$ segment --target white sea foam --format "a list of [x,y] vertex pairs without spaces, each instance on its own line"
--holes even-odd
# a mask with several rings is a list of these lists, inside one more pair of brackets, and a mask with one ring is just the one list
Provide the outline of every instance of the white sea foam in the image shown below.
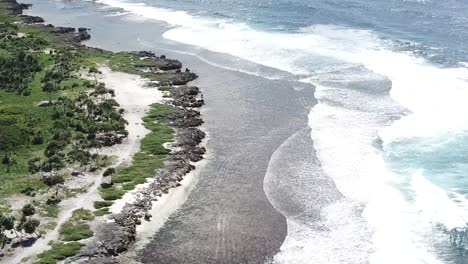
[[[371,32],[327,25],[312,26],[293,33],[266,32],[254,29],[245,24],[233,22],[229,20],[193,16],[187,13],[117,0],[98,0],[98,2],[116,7],[146,19],[161,20],[177,27],[166,32],[163,36],[172,40],[239,57],[257,63],[307,77],[304,81],[318,85],[316,95],[319,101],[310,114],[310,125],[318,156],[326,173],[333,178],[340,191],[346,196],[366,205],[363,215],[374,232],[373,239],[375,250],[369,261],[378,264],[393,263],[440,263],[433,251],[430,243],[432,230],[438,223],[449,228],[464,224],[467,204],[464,197],[446,191],[427,180],[421,172],[409,175],[398,175],[390,170],[380,150],[372,146],[378,138],[382,139],[384,148],[402,139],[432,137],[440,134],[468,130],[468,83],[468,70],[464,68],[440,68],[410,54],[395,51]],[[318,245],[330,238],[307,232],[306,228],[288,219],[289,230],[314,239],[315,246],[310,245],[311,240],[286,240],[280,255],[281,261],[303,259],[296,254],[323,254],[322,263],[329,261],[326,256],[335,252],[330,248],[319,249]],[[392,86],[390,97],[382,96],[382,87],[376,84],[385,83],[384,77],[390,79]],[[403,111],[391,99],[408,110],[406,116],[397,121],[392,120]],[[333,210],[325,212],[331,220]],[[409,178],[407,184],[403,193],[401,187]],[[358,224],[345,227],[359,229]],[[372,85],[363,81],[371,79]],[[453,197],[462,202],[455,203]]]

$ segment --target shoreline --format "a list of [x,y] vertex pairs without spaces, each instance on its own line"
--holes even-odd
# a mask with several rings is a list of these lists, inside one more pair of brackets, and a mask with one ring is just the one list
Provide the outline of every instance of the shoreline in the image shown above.
[[[173,107],[173,113],[163,117],[175,131],[175,139],[172,144],[177,146],[176,150],[170,151],[163,167],[164,169],[152,177],[153,182],[143,189],[135,189],[138,198],[131,203],[123,198],[125,205],[119,213],[112,215],[113,221],[109,224],[122,230],[118,235],[113,228],[101,228],[100,225],[109,227],[108,223],[98,223],[98,228],[94,223],[95,235],[86,242],[86,246],[72,262],[95,258],[100,260],[114,258],[122,253],[136,241],[138,235],[137,226],[144,230],[144,224],[149,225],[151,221],[143,224],[142,218],[151,218],[147,212],[166,204],[162,201],[175,202],[168,198],[181,191],[187,195],[194,186],[190,185],[178,187],[183,184],[194,183],[195,165],[199,167],[206,151],[204,147],[199,146],[205,135],[198,127],[203,123],[197,110],[203,103],[203,99],[199,97],[200,92],[198,88],[183,86],[198,76],[187,70],[181,73],[182,64],[175,60],[169,60],[164,57],[160,58],[149,52],[142,52],[138,53],[127,53],[140,59],[149,59],[156,62],[162,67],[168,67],[163,71],[170,72],[159,77],[157,73],[152,73],[158,78],[162,78],[162,81],[158,81],[156,86],[154,81],[146,80],[145,85],[156,89],[164,86],[167,103]],[[62,35],[65,43],[96,52],[96,49],[83,46],[80,42],[90,37],[86,30],[76,33],[66,30],[60,31],[65,28],[36,24],[32,27],[40,28],[59,29],[58,35]],[[152,131],[139,129],[137,137],[134,141],[132,149],[126,152],[124,157],[118,156],[117,166],[125,164],[130,165],[132,161],[132,155],[140,149],[139,141]],[[23,8],[31,6],[18,4],[15,0],[6,0],[14,6],[12,10],[13,14],[20,15]],[[146,77],[151,74],[139,68],[133,68],[130,73],[134,76],[142,75]],[[21,16],[24,21],[43,23],[43,19],[34,16]],[[140,114],[130,120],[126,119],[131,123],[126,127],[133,126],[132,122],[138,121],[138,116],[144,117],[150,109],[149,105],[142,115]],[[118,244],[107,243],[102,241],[103,235],[106,240],[116,241],[125,236],[126,242]],[[34,244],[27,250],[34,252],[26,257],[33,257],[39,249]],[[101,68],[106,75],[120,72],[118,71],[105,69]],[[62,222],[60,222],[54,230],[57,235]],[[164,218],[168,217],[177,207],[168,211]],[[26,256],[14,254],[13,259],[17,256],[19,260]],[[107,151],[111,152],[122,145],[118,145]],[[96,180],[93,185],[99,186],[101,180]],[[103,248],[95,247],[102,244],[108,244]],[[165,221],[159,218],[158,222],[162,225]],[[70,217],[63,216],[63,222]],[[154,100],[150,103],[158,103],[158,100]],[[46,249],[44,245],[41,249]],[[176,84],[181,86],[172,86]]]
[[[163,263],[224,263],[244,263],[248,261],[259,263],[266,259],[271,259],[278,253],[287,233],[286,219],[267,201],[262,185],[269,157],[282,142],[304,126],[308,112],[302,111],[307,98],[313,98],[311,91],[300,83],[288,83],[281,80],[266,80],[260,76],[254,76],[204,63],[189,53],[184,55],[160,45],[157,41],[154,47],[144,45],[144,49],[164,50],[172,57],[182,58],[190,68],[197,68],[197,72],[205,72],[195,83],[203,87],[210,104],[204,111],[210,121],[205,125],[210,133],[210,149],[216,154],[203,171],[198,183],[182,208],[171,217],[139,254],[140,260],[145,263],[152,263],[156,261]],[[141,48],[140,43],[127,43],[123,46],[113,44],[135,36],[134,32],[127,36],[119,27],[107,27],[103,23],[104,28],[99,29],[97,39],[92,39],[93,46],[106,48],[110,47],[114,50],[137,50]],[[93,23],[106,19],[99,17],[89,17]],[[69,23],[80,23],[80,19],[71,18]],[[153,37],[151,33],[142,28],[142,39],[146,33]],[[122,34],[122,36],[110,37],[107,34]],[[190,248],[180,246],[190,242]],[[57,10],[47,15],[52,18]],[[304,86],[304,90],[295,88]],[[160,29],[155,29],[158,34]],[[129,22],[129,28],[133,27]]]

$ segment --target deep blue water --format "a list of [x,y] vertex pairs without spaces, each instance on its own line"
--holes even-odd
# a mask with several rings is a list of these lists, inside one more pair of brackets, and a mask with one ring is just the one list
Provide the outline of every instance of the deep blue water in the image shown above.
[[[152,5],[179,10],[184,10],[196,15],[225,18],[243,22],[265,30],[293,32],[315,24],[326,24],[347,26],[355,28],[368,29],[378,32],[381,37],[403,42],[401,47],[414,51],[414,45],[423,45],[418,47],[423,54],[442,64],[450,64],[468,61],[468,53],[466,43],[468,43],[468,1],[460,0],[375,0],[371,1],[361,0],[346,0],[342,1],[330,0],[270,0],[266,1],[236,0],[145,0],[136,2],[145,2]],[[411,44],[405,42],[410,40]]]

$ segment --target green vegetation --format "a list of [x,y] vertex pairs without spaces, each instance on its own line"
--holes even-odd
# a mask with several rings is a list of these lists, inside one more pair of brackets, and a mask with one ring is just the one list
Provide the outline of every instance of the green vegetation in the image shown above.
[[114,203],[110,201],[97,201],[95,202],[94,203],[94,207],[97,209],[99,209],[111,206]]
[[89,224],[86,223],[94,219],[94,215],[88,210],[83,209],[79,209],[74,211],[72,217],[65,223],[60,227],[60,237],[62,241],[77,241],[88,238],[93,236],[93,232],[90,228]]
[[144,119],[144,124],[151,132],[141,142],[141,151],[134,155],[132,164],[128,167],[118,170],[116,174],[112,176],[112,181],[116,184],[110,188],[101,188],[101,195],[103,199],[107,201],[116,200],[122,197],[128,190],[133,190],[137,184],[145,183],[148,178],[154,177],[156,170],[163,167],[163,163],[167,155],[171,152],[163,146],[164,143],[173,141],[174,137],[174,130],[168,126],[165,118],[174,112],[174,108],[170,106],[162,104],[153,104],[151,110]]
[[101,216],[105,215],[110,214],[109,208],[104,208],[100,209],[99,209],[95,211],[94,210],[94,215],[98,217]]
[[88,224],[80,223],[74,223],[66,222],[61,228],[60,232],[62,241],[77,241],[88,238],[93,236],[93,232]]
[[[61,187],[65,180],[64,176],[57,173],[68,164],[75,164],[85,168],[95,168],[105,164],[100,164],[102,158],[97,155],[93,155],[86,149],[117,144],[128,135],[125,129],[126,123],[113,97],[115,93],[101,84],[82,79],[75,74],[85,63],[78,49],[65,47],[52,47],[49,41],[54,38],[48,33],[32,27],[6,23],[0,23],[0,154],[2,177],[0,184],[0,199],[29,188],[34,188],[34,193],[43,192],[49,187]],[[46,48],[51,52],[43,52]]]
[[[39,237],[47,230],[55,227],[56,223],[51,220],[59,215],[59,201],[77,193],[76,189],[65,189],[65,184],[70,177],[67,167],[79,171],[95,171],[111,166],[109,159],[89,150],[121,143],[127,137],[126,122],[123,118],[123,111],[114,99],[114,91],[97,81],[98,65],[106,63],[113,70],[138,75],[153,80],[171,77],[172,73],[157,75],[139,70],[143,68],[159,68],[158,61],[143,59],[130,53],[114,53],[85,48],[68,47],[55,35],[41,28],[19,23],[20,19],[7,14],[7,3],[0,1],[0,200],[7,200],[13,195],[22,195],[32,202],[21,208],[0,207],[0,243],[2,247],[13,241],[3,233],[15,234],[18,240],[28,237]],[[113,179],[109,184],[101,186],[100,192],[103,200],[94,203],[95,211],[79,209],[59,228],[60,240],[51,244],[52,248],[38,255],[37,263],[54,263],[76,254],[84,245],[78,241],[94,236],[89,224],[95,217],[110,214],[109,207],[126,193],[155,175],[156,171],[162,168],[166,157],[170,152],[163,144],[174,140],[174,130],[168,126],[167,117],[176,111],[173,107],[155,103],[144,120],[144,125],[151,131],[141,142],[141,151],[134,155],[132,165],[124,168],[107,168],[102,176]],[[82,79],[80,72],[88,72],[95,80]],[[40,219],[47,223],[41,225]]]
[[64,242],[56,242],[52,244],[52,248],[38,255],[38,260],[34,264],[54,264],[69,257],[76,255],[83,246],[83,244],[76,242],[62,243]]
[[[83,246],[83,244],[75,241],[77,241],[88,238],[94,235],[87,222],[91,221],[96,217],[89,210],[79,209],[73,212],[71,218],[61,226],[59,231],[61,242],[52,242],[51,249],[39,254],[37,260],[33,263],[40,264],[53,264],[72,256],[76,255]],[[27,207],[25,211],[30,211]]]
[[42,216],[56,218],[58,215],[60,211],[60,208],[56,205],[50,205],[41,203],[40,202],[38,206],[41,210],[40,213]]
[[36,214],[36,208],[31,204],[26,204],[21,210],[21,216],[19,220],[12,216],[0,214],[0,238],[1,248],[4,248],[5,245],[11,242],[11,237],[6,236],[6,232],[9,232],[22,239],[24,235],[34,235],[38,237],[41,236],[36,232],[40,224],[39,220],[32,217]]
[[[114,91],[106,88],[104,84],[84,79],[78,73],[89,65],[89,58],[81,57],[81,48],[68,47],[55,43],[56,37],[45,30],[32,26],[15,23],[18,19],[6,13],[7,4],[0,0],[0,200],[8,199],[13,195],[23,195],[29,197],[35,197],[32,203],[18,212],[4,207],[0,216],[0,231],[11,231],[20,239],[24,236],[38,236],[48,227],[40,226],[40,221],[32,216],[37,215],[44,217],[57,217],[59,211],[58,202],[76,192],[63,188],[69,175],[61,169],[71,166],[78,167],[82,170],[94,170],[108,165],[108,160],[88,150],[120,143],[127,135],[125,128],[127,123],[123,118],[117,102],[113,99]],[[88,211],[87,217],[74,215],[60,230],[63,241],[74,241],[93,236],[87,223],[94,215]],[[1,232],[0,241],[3,245],[11,243],[12,239],[5,236]],[[97,71],[89,69],[93,74]]]
[[152,75],[143,72],[137,69],[137,67],[155,67],[157,66],[154,62],[141,60],[136,56],[132,54],[126,52],[110,53],[112,52],[99,51],[92,49],[81,49],[81,55],[84,59],[83,64],[89,67],[93,67],[97,64],[107,64],[112,70],[132,74],[139,75],[143,77],[149,77]]

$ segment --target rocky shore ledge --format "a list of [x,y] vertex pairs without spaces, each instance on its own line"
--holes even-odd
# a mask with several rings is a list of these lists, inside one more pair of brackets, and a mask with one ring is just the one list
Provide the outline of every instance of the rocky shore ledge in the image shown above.
[[[175,130],[175,141],[170,143],[171,151],[164,163],[164,167],[156,172],[152,182],[139,189],[135,200],[126,204],[119,213],[96,219],[92,224],[94,232],[94,236],[86,240],[83,247],[78,254],[61,261],[65,263],[118,263],[118,256],[129,249],[136,240],[137,236],[137,226],[141,225],[143,221],[149,221],[152,217],[148,212],[152,207],[152,203],[156,201],[162,196],[168,193],[170,189],[180,186],[184,176],[195,169],[195,163],[203,159],[206,149],[200,145],[206,134],[198,128],[203,122],[198,109],[205,103],[199,88],[187,84],[199,77],[188,69],[182,69],[182,63],[177,60],[169,59],[164,56],[157,56],[149,50],[127,53],[143,63],[139,66],[137,62],[131,66],[133,71],[140,72],[142,76],[148,79],[147,86],[156,87],[165,93],[166,103],[175,109],[173,113],[160,117],[165,120],[168,125]],[[86,47],[80,42],[90,38],[89,29],[84,28],[58,27],[49,24],[45,25],[42,17],[22,15],[22,11],[31,5],[17,3],[16,0],[4,0],[2,2],[7,3],[12,14],[21,18],[25,23],[46,31],[57,37],[55,41],[60,44],[88,49],[95,53],[110,53],[107,51]]]
[[[148,186],[140,190],[134,202],[126,204],[120,213],[109,216],[110,221],[98,223],[95,235],[80,252],[76,257],[70,258],[65,263],[118,263],[118,256],[129,248],[135,242],[137,234],[136,229],[143,221],[149,221],[152,216],[148,212],[151,208],[153,203],[160,197],[168,193],[170,189],[178,187],[184,176],[196,168],[193,164],[201,160],[206,151],[204,147],[199,146],[206,134],[198,128],[203,122],[197,109],[204,104],[199,88],[185,85],[198,77],[188,70],[180,71],[182,64],[175,60],[168,60],[163,56],[159,57],[150,52],[134,52],[134,55],[146,60],[154,60],[161,64],[158,72],[152,72],[156,75],[165,74],[169,71],[171,77],[165,76],[162,88],[166,93],[167,103],[177,108],[175,113],[167,117],[167,121],[176,131],[175,141],[171,145],[172,151],[166,160],[164,168],[156,173],[156,176]],[[160,73],[161,68],[167,68],[166,73]],[[147,85],[154,86],[154,82]]]
[[6,3],[12,15],[20,17],[23,22],[27,24],[33,25],[38,28],[51,33],[57,36],[56,40],[59,44],[63,44],[71,46],[84,46],[80,41],[89,40],[91,36],[88,31],[91,29],[83,28],[63,27],[59,26],[55,26],[51,24],[42,24],[46,21],[44,19],[38,16],[23,15],[23,10],[28,9],[33,5],[27,4],[19,3],[15,0],[3,0],[2,2]]

